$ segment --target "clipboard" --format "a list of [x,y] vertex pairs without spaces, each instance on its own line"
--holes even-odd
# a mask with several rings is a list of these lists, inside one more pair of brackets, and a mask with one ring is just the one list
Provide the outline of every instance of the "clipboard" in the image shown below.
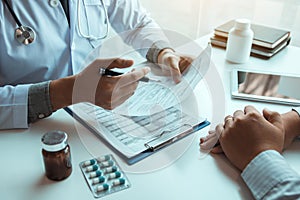
[[[171,138],[164,143],[160,144],[157,145],[159,146],[151,147],[143,152],[129,159],[127,159],[125,160],[127,164],[131,165],[136,163],[141,160],[146,158],[159,151],[180,140],[189,135],[210,125],[210,122],[206,120],[200,123],[192,129],[188,131],[181,133],[179,137],[177,137]],[[125,159],[124,156],[123,159]]]
[[[79,103],[66,108],[64,109],[93,133],[101,139],[104,144],[108,146],[128,164],[130,165],[134,164],[151,155],[170,145],[191,134],[211,124],[205,119],[195,119],[188,115],[183,113],[185,118],[183,119],[186,121],[190,120],[192,122],[190,124],[184,123],[179,127],[172,130],[164,130],[159,132],[152,135],[148,138],[142,138],[145,140],[141,141],[140,149],[136,149],[136,152],[132,152],[128,155],[128,148],[127,148],[119,142],[114,140],[112,131],[106,130],[105,123],[95,120],[93,113],[106,112],[109,114],[116,115],[109,111],[108,111],[89,103]],[[130,117],[118,116],[123,119],[131,119]],[[176,111],[175,108],[171,108],[173,113]],[[174,123],[169,125],[174,126]],[[157,116],[160,113],[156,113]]]
[[[81,103],[69,106],[66,110],[75,118],[84,125],[92,132],[98,136],[102,141],[114,151],[130,165],[135,163],[189,135],[200,129],[211,124],[204,118],[190,116],[189,114],[182,111],[179,104],[185,99],[180,97],[189,97],[192,91],[205,75],[210,65],[211,49],[210,43],[193,61],[189,68],[182,73],[183,79],[180,83],[175,85],[169,81],[153,84],[147,84],[147,91],[143,86],[140,88],[138,87],[136,91],[137,99],[133,95],[128,101],[135,99],[128,107],[132,115],[128,115],[126,106],[124,109],[125,113],[118,111],[109,111],[89,103]],[[149,106],[158,105],[163,109],[154,111],[156,113],[146,113],[150,110]],[[180,102],[174,103],[179,95]],[[175,101],[169,94],[175,94]],[[133,105],[138,105],[138,107],[130,107]],[[140,90],[141,93],[137,95]]]

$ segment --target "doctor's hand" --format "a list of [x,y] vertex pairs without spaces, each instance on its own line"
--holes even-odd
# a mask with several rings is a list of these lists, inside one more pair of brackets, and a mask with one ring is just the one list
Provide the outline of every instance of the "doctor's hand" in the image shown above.
[[224,121],[224,124],[220,124],[216,127],[215,132],[216,137],[219,138],[220,145],[221,149],[227,157],[238,169],[243,170],[247,165],[255,156],[264,151],[269,150],[275,150],[281,153],[284,145],[285,130],[281,116],[277,112],[273,112],[265,109],[262,116],[253,106],[247,106],[243,111],[239,110],[234,113],[233,116],[227,116]]
[[180,55],[171,49],[166,48],[159,53],[158,58],[158,63],[162,70],[163,75],[168,76],[172,76],[173,79],[175,83],[179,83],[181,80],[181,73],[186,69],[187,69],[192,62],[193,60],[191,57]]
[[118,76],[102,76],[98,73],[100,68],[107,68],[111,69],[116,68],[126,68],[133,65],[133,60],[116,59],[98,59],[93,62],[82,71],[79,74],[64,78],[53,81],[50,84],[50,98],[54,110],[65,107],[72,104],[82,102],[89,102],[99,106],[105,109],[112,109],[120,105],[133,95],[138,85],[138,80],[145,76],[150,70],[148,67],[140,69]]

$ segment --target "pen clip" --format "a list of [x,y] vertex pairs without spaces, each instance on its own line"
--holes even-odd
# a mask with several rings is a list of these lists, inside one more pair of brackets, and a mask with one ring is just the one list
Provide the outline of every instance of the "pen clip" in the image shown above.
[[101,75],[105,75],[105,68],[99,68],[99,74]]

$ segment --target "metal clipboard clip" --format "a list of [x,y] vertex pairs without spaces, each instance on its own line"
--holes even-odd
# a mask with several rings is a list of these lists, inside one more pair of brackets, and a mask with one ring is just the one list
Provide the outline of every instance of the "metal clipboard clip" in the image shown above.
[[165,130],[161,133],[145,143],[144,145],[148,150],[152,151],[156,151],[168,145],[173,143],[179,139],[180,139],[186,136],[194,131],[194,127],[192,125],[188,124],[183,124],[183,125],[171,131],[169,130]]

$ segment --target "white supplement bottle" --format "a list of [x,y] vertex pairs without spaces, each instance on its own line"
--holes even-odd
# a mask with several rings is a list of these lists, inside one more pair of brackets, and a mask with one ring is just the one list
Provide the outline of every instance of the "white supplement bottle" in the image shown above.
[[251,49],[253,37],[254,34],[250,27],[251,25],[250,20],[246,19],[237,19],[233,28],[229,31],[227,44],[226,51],[226,60],[227,60],[234,63],[246,63],[248,60],[250,56]]

